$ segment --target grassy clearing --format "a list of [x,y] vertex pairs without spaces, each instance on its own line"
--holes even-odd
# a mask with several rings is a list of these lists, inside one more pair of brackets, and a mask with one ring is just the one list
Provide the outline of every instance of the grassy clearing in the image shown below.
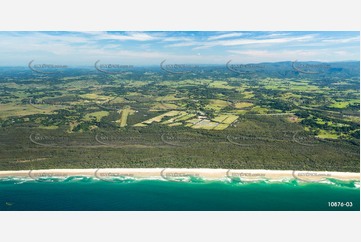
[[340,109],[347,108],[350,103],[346,101],[341,101],[343,102],[334,102],[334,103],[330,105],[330,107],[335,108],[336,108]]
[[175,119],[175,121],[179,122],[180,121],[185,121],[197,115],[193,114],[185,114],[187,115],[180,116]]
[[183,99],[185,98],[180,98],[174,97],[177,95],[175,94],[170,94],[165,96],[159,97],[158,98],[157,96],[156,101],[174,101]]
[[257,106],[254,107],[250,110],[259,114],[265,114],[269,111],[268,110],[267,108],[264,108]]
[[346,115],[345,120],[351,121],[356,123],[360,123],[360,117],[358,116],[347,116]]
[[339,135],[331,133],[327,131],[323,130],[321,130],[319,134],[316,137],[323,139],[338,139]]
[[351,100],[349,101],[335,102],[330,105],[331,108],[338,108],[342,109],[343,108],[347,108],[349,104],[350,105],[354,105],[361,102],[359,101],[361,100]]
[[166,113],[152,118],[142,122],[140,123],[146,124],[150,124],[154,122],[161,122],[161,120],[165,117],[171,117],[179,115],[180,111],[176,111],[172,110],[174,111],[170,111]]
[[212,120],[216,122],[221,123],[228,118],[228,115],[227,114],[224,114],[220,115],[216,117],[213,119]]
[[238,116],[234,115],[227,115],[227,118],[222,121],[222,123],[227,124],[231,124],[238,119]]
[[30,105],[26,104],[19,105],[11,103],[9,104],[0,104],[0,110],[1,110],[0,114],[0,118],[4,119],[10,117],[21,117],[29,115],[38,114],[49,114],[53,113],[53,111],[58,109],[60,108],[53,105],[43,104],[38,106],[41,106],[41,109],[38,109]]
[[220,123],[222,124],[218,124],[213,130],[223,130],[225,129],[230,125],[226,124]]
[[40,129],[51,130],[55,130],[59,128],[60,127],[53,125],[49,126],[45,126],[41,125],[39,127]]
[[302,97],[302,95],[292,93],[288,92],[287,93],[283,93],[281,96],[281,99],[284,100],[288,100],[292,98],[297,99],[303,98]]
[[193,125],[201,121],[201,119],[195,118],[185,121],[190,124],[188,125]]
[[243,115],[249,112],[246,110],[232,110],[232,113],[239,115]]
[[251,92],[243,92],[244,98],[249,99],[253,98],[254,96],[253,92],[249,91]]
[[161,102],[163,103],[156,103],[151,107],[150,111],[154,111],[165,110],[175,109],[179,108],[176,104]]
[[167,125],[171,127],[178,126],[182,125],[182,123],[181,123],[174,123]]
[[102,118],[108,116],[109,114],[109,112],[107,111],[97,111],[99,112],[94,112],[86,114],[83,119],[86,121],[90,121],[94,119],[96,119],[97,122],[100,122]]
[[70,123],[69,121],[69,127],[66,132],[69,133],[73,133],[73,130],[79,123],[75,121],[71,121]]
[[234,107],[238,109],[246,108],[254,105],[253,103],[245,102],[238,102],[234,104]]
[[148,84],[148,82],[142,81],[132,81],[130,82],[125,85],[127,88],[132,87],[140,87],[144,86]]
[[187,115],[187,113],[183,111],[181,111],[175,116],[174,116],[171,118],[161,123],[164,124],[169,124],[173,123],[179,118],[181,118]]
[[113,99],[112,98],[110,102],[111,104],[116,103],[123,103],[127,101],[122,97],[117,97]]
[[205,106],[205,109],[219,111],[224,108],[230,105],[230,102],[222,100],[217,99],[213,99],[211,100],[210,100],[209,104]]
[[142,123],[138,123],[132,126],[136,127],[147,127],[147,125]]
[[127,124],[127,120],[129,115],[131,115],[135,113],[136,112],[129,107],[126,107],[120,111],[121,115],[121,117],[119,121],[120,123],[120,127],[125,127]]
[[316,121],[317,124],[326,124],[326,123],[323,119],[319,118],[317,118]]
[[233,89],[234,87],[227,85],[229,84],[225,81],[215,81],[209,84],[210,89],[211,88],[215,88],[228,89]]
[[89,93],[85,94],[79,95],[81,98],[93,100],[106,101],[111,99],[111,97],[107,96],[100,95],[95,93]]

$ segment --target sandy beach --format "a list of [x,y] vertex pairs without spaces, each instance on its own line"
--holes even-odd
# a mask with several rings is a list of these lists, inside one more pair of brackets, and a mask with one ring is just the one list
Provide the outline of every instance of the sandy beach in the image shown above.
[[0,178],[13,177],[36,179],[43,177],[64,177],[81,176],[94,177],[100,179],[109,179],[118,177],[125,178],[177,180],[186,179],[190,177],[196,178],[200,178],[208,180],[239,179],[246,181],[256,181],[260,180],[279,181],[290,179],[295,179],[306,182],[321,182],[330,178],[345,181],[360,181],[360,173],[344,172],[314,171],[273,170],[217,169],[213,169],[199,168],[195,169],[181,168],[103,168],[101,169],[55,169],[33,170],[5,171],[0,171]]

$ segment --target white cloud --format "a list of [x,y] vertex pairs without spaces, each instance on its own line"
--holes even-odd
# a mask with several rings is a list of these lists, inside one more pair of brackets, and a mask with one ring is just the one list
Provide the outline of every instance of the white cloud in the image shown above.
[[102,33],[95,34],[95,38],[105,40],[116,40],[125,41],[129,40],[138,41],[148,41],[157,39],[157,37],[155,37],[149,34],[141,32],[128,32],[124,35],[125,34],[112,33],[104,32],[100,32]]
[[171,42],[186,41],[190,41],[194,40],[192,38],[184,37],[166,37],[161,40],[164,42]]
[[203,44],[200,42],[195,41],[192,41],[188,42],[183,42],[172,44],[166,46],[168,47],[182,47],[193,46]]
[[343,43],[358,42],[360,41],[360,38],[358,37],[350,37],[352,38],[340,39],[328,39],[322,40],[322,42],[331,43]]
[[212,47],[217,46],[237,46],[241,45],[262,44],[279,44],[291,42],[299,42],[310,41],[314,39],[314,35],[304,35],[306,36],[294,37],[281,38],[259,39],[237,39],[227,40],[215,41],[207,42],[200,46],[198,47],[193,48],[195,49],[203,49]]
[[299,60],[302,61],[332,61],[345,60],[345,57],[349,58],[348,60],[359,60],[359,54],[355,52],[351,49],[347,51],[332,51],[328,49],[318,49],[316,50],[285,50],[281,51],[277,50],[272,51],[268,50],[230,50],[227,52],[232,54],[231,59],[240,61],[246,63],[251,63],[249,62],[257,63],[266,62],[289,61]]
[[214,36],[209,37],[208,40],[215,40],[229,38],[235,37],[239,37],[245,35],[242,33],[228,33],[226,34],[225,34]]

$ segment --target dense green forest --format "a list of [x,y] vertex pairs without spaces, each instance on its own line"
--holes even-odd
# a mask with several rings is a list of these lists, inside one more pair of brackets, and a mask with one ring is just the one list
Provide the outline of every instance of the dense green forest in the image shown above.
[[321,170],[338,171],[359,171],[360,107],[359,84],[359,62],[328,63],[328,68],[318,73],[307,73],[294,68],[291,62],[263,63],[261,68],[249,68],[243,72],[235,71],[236,66],[197,66],[189,70],[171,73],[157,67],[140,67],[114,74],[103,73],[91,68],[67,69],[58,73],[46,74],[36,73],[26,68],[0,67],[0,170],[55,168],[158,167],[224,168]]

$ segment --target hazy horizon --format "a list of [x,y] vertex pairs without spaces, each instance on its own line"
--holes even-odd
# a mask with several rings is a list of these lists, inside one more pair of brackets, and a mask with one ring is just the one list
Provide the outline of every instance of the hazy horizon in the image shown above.
[[[308,63],[312,62],[319,63],[326,63],[330,64],[345,63],[360,62],[360,60],[344,60],[328,62],[322,61],[306,60],[304,61],[298,61],[296,62],[303,63]],[[234,62],[231,64],[249,65],[256,64],[268,64],[285,63],[289,62],[292,63],[296,61],[288,60],[283,60],[285,61],[265,62],[257,62],[259,63],[252,62],[246,63],[236,62],[238,63]],[[208,66],[215,66],[219,67],[223,66],[226,67],[226,63],[216,63],[212,64],[208,63],[177,63],[173,62],[168,64],[187,64],[191,65],[194,64],[207,67]],[[67,68],[94,68],[95,61],[94,63],[88,64],[82,64],[67,66]],[[159,67],[161,62],[161,61],[157,64],[148,64],[134,65],[134,68],[147,67]],[[28,68],[29,62],[22,65],[0,65],[1,68],[7,67]],[[37,63],[39,64],[62,64],[66,65],[66,63],[52,63],[54,62],[44,63]],[[109,64],[127,64],[125,63],[118,63],[115,62],[111,63],[106,63]]]

